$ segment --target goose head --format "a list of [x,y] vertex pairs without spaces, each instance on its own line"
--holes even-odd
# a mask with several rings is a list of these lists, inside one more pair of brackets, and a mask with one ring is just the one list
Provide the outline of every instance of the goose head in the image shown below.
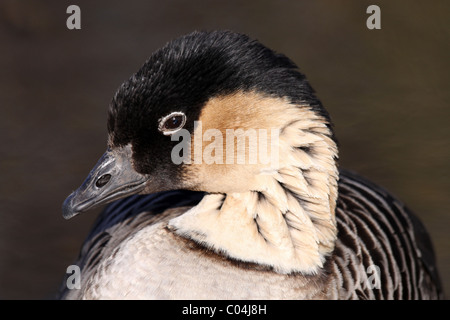
[[328,115],[304,76],[292,61],[244,35],[225,31],[195,32],[172,41],[151,55],[138,72],[121,85],[110,104],[107,123],[108,133],[107,149],[81,186],[66,199],[63,205],[63,216],[67,219],[105,203],[133,194],[145,194],[168,190],[183,189],[202,191],[208,193],[198,205],[170,222],[169,227],[175,232],[235,259],[263,264],[283,273],[296,272],[315,273],[333,249],[336,236],[334,213],[337,191],[337,149]]

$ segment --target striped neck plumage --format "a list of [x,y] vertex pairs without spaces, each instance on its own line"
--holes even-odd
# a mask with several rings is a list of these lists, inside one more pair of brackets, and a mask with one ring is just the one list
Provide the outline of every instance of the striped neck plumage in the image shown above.
[[207,194],[199,204],[180,216],[171,220],[168,225],[175,233],[235,260],[260,264],[271,268],[277,272],[286,274],[297,272],[304,274],[316,274],[323,265],[327,256],[333,251],[337,233],[334,213],[337,196],[338,171],[336,166],[337,148],[326,120],[307,106],[297,106],[277,102],[284,115],[284,125],[279,127],[279,162],[276,168],[261,170],[261,174],[257,175],[249,191],[241,192],[217,193]]

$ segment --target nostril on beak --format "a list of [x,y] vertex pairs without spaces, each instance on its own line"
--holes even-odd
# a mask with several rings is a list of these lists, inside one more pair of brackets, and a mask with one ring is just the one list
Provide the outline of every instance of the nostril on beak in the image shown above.
[[102,175],[96,182],[96,186],[99,188],[101,188],[106,185],[109,181],[111,177],[111,175],[109,174],[104,174],[106,175]]

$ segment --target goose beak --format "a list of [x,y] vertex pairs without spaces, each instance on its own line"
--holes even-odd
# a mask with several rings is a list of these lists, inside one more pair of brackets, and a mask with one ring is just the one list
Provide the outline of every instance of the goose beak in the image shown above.
[[129,146],[123,148],[106,151],[97,163],[81,186],[75,191],[64,201],[62,209],[64,219],[69,219],[81,213],[117,199],[141,192],[145,187],[148,180],[146,176],[136,172],[131,163],[132,155],[131,147]]

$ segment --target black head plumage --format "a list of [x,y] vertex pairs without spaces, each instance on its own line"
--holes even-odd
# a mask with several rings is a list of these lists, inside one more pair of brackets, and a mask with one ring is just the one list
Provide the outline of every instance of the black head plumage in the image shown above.
[[140,126],[146,127],[146,119],[162,116],[159,112],[166,112],[172,110],[182,110],[187,111],[197,109],[211,97],[234,92],[238,90],[255,90],[272,96],[286,97],[297,103],[302,102],[321,109],[320,104],[304,75],[297,71],[297,67],[289,58],[275,52],[245,35],[226,31],[215,31],[211,32],[195,32],[173,40],[157,51],[145,62],[141,69],[122,85],[117,92],[110,106],[108,121],[108,131],[113,134],[114,144],[123,145],[140,136],[143,132],[138,132]]
[[239,90],[246,91],[252,90],[272,96],[286,97],[295,103],[308,104],[328,120],[328,116],[304,76],[297,70],[297,66],[285,56],[277,53],[245,35],[227,31],[215,31],[211,32],[194,32],[174,40],[152,54],[137,73],[121,85],[110,106],[108,118],[108,132],[113,146],[121,146],[132,142],[135,159],[141,154],[152,152],[152,145],[160,145],[166,143],[168,148],[172,147],[162,135],[157,132],[157,120],[173,111],[183,111],[191,121],[186,124],[185,129],[193,130],[193,121],[198,118],[202,106],[211,97],[232,93]]

